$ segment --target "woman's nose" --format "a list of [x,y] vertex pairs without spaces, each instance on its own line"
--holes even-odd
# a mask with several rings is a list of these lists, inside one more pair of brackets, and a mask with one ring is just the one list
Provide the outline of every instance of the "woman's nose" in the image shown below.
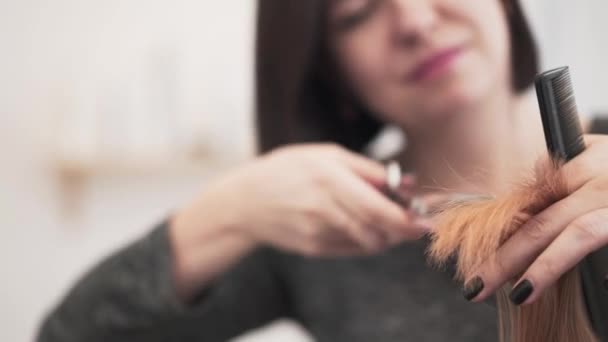
[[393,8],[394,18],[395,36],[401,43],[405,42],[410,44],[414,44],[429,33],[432,32],[436,25],[439,17],[434,0],[391,0]]

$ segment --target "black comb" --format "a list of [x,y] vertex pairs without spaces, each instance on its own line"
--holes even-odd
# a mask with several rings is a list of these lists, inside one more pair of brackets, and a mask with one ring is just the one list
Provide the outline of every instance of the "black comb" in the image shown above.
[[[554,160],[567,162],[576,157],[586,149],[585,145],[572,84],[568,67],[563,67],[540,74],[536,79],[535,83],[548,151]],[[593,253],[586,257],[578,266],[581,277],[583,290],[589,318],[597,336],[602,341],[608,341],[608,291],[604,284],[608,270],[608,247]]]
[[548,71],[537,76],[535,83],[548,150],[554,158],[558,158],[565,161],[569,161],[584,151],[585,147],[583,136],[583,131],[579,120],[577,107],[568,66]]

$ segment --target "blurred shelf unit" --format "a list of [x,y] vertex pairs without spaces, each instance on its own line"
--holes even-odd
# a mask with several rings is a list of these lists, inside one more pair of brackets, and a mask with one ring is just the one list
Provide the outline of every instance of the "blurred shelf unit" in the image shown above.
[[184,178],[197,179],[203,180],[221,173],[243,161],[246,157],[233,155],[229,156],[205,156],[199,155],[195,158],[191,156],[157,156],[130,158],[118,156],[114,157],[99,157],[92,159],[79,159],[62,156],[56,158],[53,162],[61,195],[60,206],[65,218],[77,218],[83,210],[84,198],[88,184],[100,179],[117,178],[128,181],[137,178],[146,178],[153,181],[161,181]]
[[55,168],[61,178],[73,178],[84,179],[97,177],[144,176],[148,175],[172,177],[177,176],[197,175],[203,173],[227,167],[237,162],[236,160],[230,160],[226,158],[210,158],[198,159],[182,157],[160,157],[133,158],[117,157],[105,157],[88,160],[86,159],[77,159],[66,157],[58,157],[55,161]]

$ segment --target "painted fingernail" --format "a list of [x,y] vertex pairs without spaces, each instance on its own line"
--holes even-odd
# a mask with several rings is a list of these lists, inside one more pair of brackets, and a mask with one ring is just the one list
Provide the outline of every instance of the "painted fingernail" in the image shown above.
[[510,300],[516,305],[519,305],[525,302],[532,293],[534,289],[532,283],[527,279],[522,281],[513,288],[509,296]]
[[484,288],[484,284],[483,280],[479,277],[475,277],[467,284],[466,285],[463,290],[463,295],[466,300],[470,301],[476,297]]
[[605,289],[608,291],[608,275],[606,275],[604,279],[604,280],[603,284]]

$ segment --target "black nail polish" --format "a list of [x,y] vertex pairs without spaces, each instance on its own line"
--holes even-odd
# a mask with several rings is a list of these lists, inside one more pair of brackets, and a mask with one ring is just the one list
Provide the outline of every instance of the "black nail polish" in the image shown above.
[[533,284],[527,279],[522,281],[513,288],[509,296],[510,300],[516,305],[519,305],[526,301],[533,291]]
[[603,284],[605,289],[608,291],[608,275],[606,275],[604,279],[604,280]]
[[473,299],[482,291],[484,287],[484,283],[482,279],[479,277],[475,277],[464,287],[463,291],[463,295],[465,299],[469,301]]

